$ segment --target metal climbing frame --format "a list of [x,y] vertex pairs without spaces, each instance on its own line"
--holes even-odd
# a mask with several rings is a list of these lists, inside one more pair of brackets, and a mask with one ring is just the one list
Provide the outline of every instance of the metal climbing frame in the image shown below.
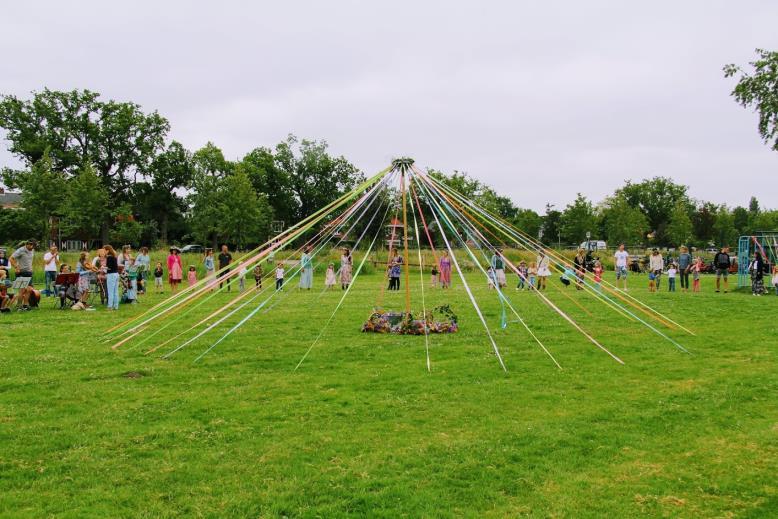
[[[758,231],[752,235],[745,235],[740,237],[738,243],[738,274],[737,287],[748,287],[751,283],[749,270],[748,269],[754,250],[760,250],[766,257],[771,270],[778,260],[778,231]],[[765,286],[772,286],[772,275],[765,275]]]

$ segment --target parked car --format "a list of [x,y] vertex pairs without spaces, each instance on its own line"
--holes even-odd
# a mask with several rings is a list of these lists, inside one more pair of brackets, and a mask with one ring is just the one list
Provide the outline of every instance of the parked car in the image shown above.
[[203,253],[205,249],[202,245],[192,244],[190,244],[185,246],[181,249],[181,253]]
[[579,248],[589,251],[606,250],[607,246],[606,242],[602,240],[590,240],[582,242],[579,246]]

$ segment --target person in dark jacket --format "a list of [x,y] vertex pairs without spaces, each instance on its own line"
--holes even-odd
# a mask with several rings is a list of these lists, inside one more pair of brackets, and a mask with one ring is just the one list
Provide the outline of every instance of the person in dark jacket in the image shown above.
[[714,265],[716,273],[716,293],[720,292],[720,283],[722,276],[724,279],[724,293],[728,293],[728,275],[731,264],[731,260],[729,254],[729,246],[723,246],[714,258]]
[[765,293],[764,280],[763,282],[764,262],[761,253],[755,250],[753,259],[749,266],[749,270],[751,279],[752,291],[752,295],[756,296],[760,296]]

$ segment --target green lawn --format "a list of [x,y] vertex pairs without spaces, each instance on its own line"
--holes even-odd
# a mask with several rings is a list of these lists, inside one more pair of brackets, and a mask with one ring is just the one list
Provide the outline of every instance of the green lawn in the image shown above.
[[[528,293],[509,293],[518,310],[563,366],[560,372],[517,323],[499,330],[497,298],[471,273],[477,294],[509,370],[504,374],[458,279],[454,290],[427,292],[428,306],[449,302],[460,317],[460,334],[430,337],[431,374],[426,371],[424,337],[362,335],[358,329],[372,308],[383,280],[376,274],[362,277],[299,371],[292,371],[325,324],[342,293],[288,292],[269,313],[261,313],[198,363],[191,361],[221,334],[210,334],[168,360],[142,354],[151,343],[114,352],[98,338],[116,321],[152,305],[155,296],[119,313],[57,311],[47,299],[39,311],[0,316],[0,515],[7,517],[323,516],[536,517],[775,517],[778,507],[778,338],[778,297],[712,293],[712,280],[705,277],[702,294],[647,294],[645,276],[632,278],[631,293],[693,329],[698,335],[671,334],[694,354],[686,355],[648,330],[625,320],[581,292],[566,290],[590,315],[552,288],[547,294],[627,363],[620,366]],[[403,292],[386,294],[387,307],[402,309]],[[184,328],[181,321],[158,336],[166,338]],[[214,307],[229,297],[219,293],[209,304]]]

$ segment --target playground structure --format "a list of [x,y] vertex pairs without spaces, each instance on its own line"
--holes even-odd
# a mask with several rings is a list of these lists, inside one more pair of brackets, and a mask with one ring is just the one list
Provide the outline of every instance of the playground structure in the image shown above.
[[[768,272],[772,272],[772,267],[778,260],[778,231],[758,231],[751,235],[745,235],[740,237],[738,243],[738,267],[737,288],[750,287],[751,283],[749,267],[754,251],[759,251],[762,255]],[[765,278],[765,287],[772,286],[772,276],[768,274]]]

